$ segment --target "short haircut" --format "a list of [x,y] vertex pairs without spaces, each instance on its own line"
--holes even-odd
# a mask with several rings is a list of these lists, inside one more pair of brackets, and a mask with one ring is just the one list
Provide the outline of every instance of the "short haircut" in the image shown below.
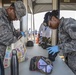
[[58,17],[59,15],[59,11],[57,10],[53,10],[51,16],[52,17],[53,16],[57,18],[60,18]]

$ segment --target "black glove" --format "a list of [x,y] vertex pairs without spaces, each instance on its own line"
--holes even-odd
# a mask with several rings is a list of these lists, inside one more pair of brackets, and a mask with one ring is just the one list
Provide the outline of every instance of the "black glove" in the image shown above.
[[51,54],[48,54],[48,58],[52,61],[56,61],[55,60],[56,57],[58,53],[59,52],[55,53],[53,56],[51,52]]

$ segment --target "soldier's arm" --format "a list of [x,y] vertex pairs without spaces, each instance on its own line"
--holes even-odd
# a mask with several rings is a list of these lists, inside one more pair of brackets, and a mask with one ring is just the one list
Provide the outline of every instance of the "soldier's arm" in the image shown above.
[[13,41],[14,37],[13,34],[6,24],[4,22],[0,22],[0,43],[6,45],[10,45]]
[[59,45],[59,49],[62,49],[64,53],[68,53],[74,51],[76,51],[76,24],[72,24],[70,25],[66,25],[64,28],[64,29],[68,35],[71,39],[70,38],[70,42],[63,43]]

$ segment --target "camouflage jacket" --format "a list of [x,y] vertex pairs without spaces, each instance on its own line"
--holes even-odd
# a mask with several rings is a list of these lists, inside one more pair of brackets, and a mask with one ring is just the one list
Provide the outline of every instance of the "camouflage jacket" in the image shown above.
[[15,30],[13,26],[13,23],[12,22],[8,20],[7,16],[8,16],[5,9],[3,8],[1,8],[0,11],[0,45],[4,45],[8,46],[9,45],[14,41],[14,37],[13,33]]
[[64,53],[68,53],[74,51],[76,51],[76,20],[75,20],[71,18],[65,18],[67,19],[62,18],[59,26],[59,35],[58,33],[59,37],[59,45],[60,49],[64,51]]
[[74,72],[75,71],[76,74],[76,63],[75,65],[76,61],[76,20],[75,20],[71,18],[64,18],[66,19],[62,18],[61,17],[59,28],[59,35],[58,33],[59,37],[59,44],[58,42],[59,49],[63,51],[64,56],[68,58],[67,63],[68,61],[68,64],[71,68]]

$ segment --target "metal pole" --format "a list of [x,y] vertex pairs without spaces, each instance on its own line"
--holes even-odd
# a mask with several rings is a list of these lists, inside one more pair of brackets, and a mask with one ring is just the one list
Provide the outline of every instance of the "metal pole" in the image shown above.
[[[58,30],[54,29],[52,31],[52,46],[56,45],[57,39],[56,40],[57,36],[57,31]],[[57,8],[57,0],[52,0],[53,11],[54,10],[58,9]]]
[[35,29],[34,18],[34,13],[33,15],[33,25],[34,37],[34,43],[35,41]]
[[58,0],[58,12],[59,12],[58,16],[60,19],[60,0]]
[[[35,31],[35,27],[34,20],[34,7],[35,5],[33,1],[32,6],[33,12],[32,10],[33,16],[33,32]],[[33,33],[33,37],[34,35],[33,39],[34,37],[34,43],[35,41],[35,33]]]
[[[56,45],[57,43],[57,37],[58,39],[57,33],[57,29],[53,29],[52,32],[52,46]],[[60,0],[52,0],[53,5],[52,3],[53,6],[53,10],[58,10],[59,12],[60,8]]]
[[[58,12],[59,12],[58,16],[60,19],[60,0],[58,0],[58,1],[57,5],[58,3],[57,7],[58,5],[57,9],[58,7]],[[58,28],[57,31],[57,43],[55,44],[58,44]]]
[[[31,35],[32,35],[33,35],[32,32],[33,31],[32,28],[32,12],[31,14]],[[31,41],[32,40],[32,36],[31,37]]]

